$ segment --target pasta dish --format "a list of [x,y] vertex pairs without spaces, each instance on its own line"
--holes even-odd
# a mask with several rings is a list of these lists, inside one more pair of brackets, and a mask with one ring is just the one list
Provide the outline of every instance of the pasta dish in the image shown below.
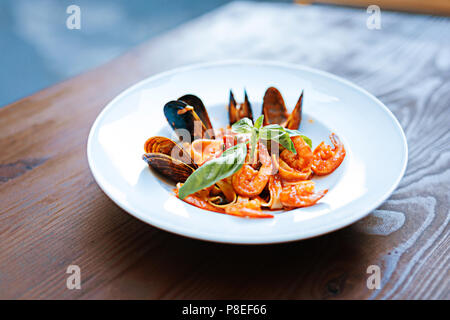
[[201,99],[194,95],[188,94],[165,104],[163,112],[174,132],[174,139],[160,136],[151,137],[145,142],[143,158],[153,170],[174,182],[174,192],[177,197],[190,204],[203,209],[220,213],[249,218],[273,218],[276,211],[310,206],[314,205],[327,194],[328,190],[316,190],[312,177],[328,175],[338,168],[344,160],[346,152],[344,146],[336,134],[330,133],[331,146],[321,141],[313,150],[311,140],[299,131],[302,119],[303,91],[292,112],[288,112],[281,94],[276,88],[270,87],[265,92],[260,116],[254,120],[253,111],[246,92],[244,90],[244,102],[237,103],[231,90],[228,105],[229,126],[222,128],[213,128],[208,113]]

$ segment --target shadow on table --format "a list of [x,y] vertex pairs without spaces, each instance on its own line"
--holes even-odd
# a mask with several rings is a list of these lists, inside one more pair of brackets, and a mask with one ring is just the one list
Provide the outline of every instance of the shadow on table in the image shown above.
[[[349,294],[354,298],[354,292],[367,293],[366,282],[368,275],[366,271],[375,246],[367,246],[370,236],[357,232],[351,227],[323,236],[306,240],[281,244],[255,246],[222,244],[190,239],[160,230],[139,221],[132,221],[142,225],[142,237],[146,239],[145,244],[138,250],[146,253],[119,277],[110,282],[98,297],[107,298],[158,299],[268,299],[307,298],[311,299],[344,298]],[[130,232],[130,237],[136,237],[132,230],[121,229],[121,232]]]
[[362,240],[363,236],[353,232],[351,227],[334,233],[313,239],[282,244],[255,246],[229,245],[208,243],[192,240],[187,241],[179,237],[173,237],[173,243],[169,246],[173,251],[183,247],[182,259],[176,258],[179,266],[183,265],[192,266],[192,260],[198,260],[198,269],[194,268],[191,278],[185,282],[184,289],[180,289],[176,294],[190,298],[189,287],[205,288],[203,292],[198,292],[198,297],[206,298],[209,294],[217,298],[289,298],[293,297],[304,298],[327,298],[341,295],[347,286],[352,286],[350,275],[355,273],[355,269],[360,269],[361,279],[365,278],[367,265],[365,265],[364,251],[358,243]]

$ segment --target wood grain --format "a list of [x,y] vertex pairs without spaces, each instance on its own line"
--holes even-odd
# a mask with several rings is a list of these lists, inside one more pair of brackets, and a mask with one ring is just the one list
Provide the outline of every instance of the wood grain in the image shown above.
[[[27,299],[187,299],[220,298],[409,299],[449,299],[449,245],[450,121],[450,20],[445,18],[382,12],[382,30],[368,30],[365,26],[366,12],[362,10],[343,8],[236,2],[203,16],[148,42],[106,65],[23,99],[0,110],[0,298]],[[409,162],[406,174],[399,187],[385,203],[365,219],[345,229],[310,240],[270,246],[235,246],[202,242],[170,234],[138,221],[114,205],[102,192],[92,178],[86,160],[86,142],[90,127],[105,104],[126,87],[154,73],[184,64],[226,58],[258,58],[300,63],[332,72],[357,83],[377,96],[394,112],[405,130],[409,146]],[[72,263],[81,267],[82,290],[66,289],[66,269]],[[370,291],[366,285],[368,265],[380,265],[382,272],[382,289]]]
[[434,14],[439,15],[450,15],[450,1],[446,0],[435,0],[431,1],[413,0],[312,0],[310,1],[296,0],[294,1],[300,4],[313,3],[322,3],[353,6],[366,8],[371,5],[378,5],[383,10],[394,10],[418,13]]

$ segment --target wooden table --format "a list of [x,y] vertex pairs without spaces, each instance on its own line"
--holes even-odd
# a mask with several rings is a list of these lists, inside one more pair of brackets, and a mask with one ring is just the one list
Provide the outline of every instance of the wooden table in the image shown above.
[[450,16],[450,2],[447,0],[435,0],[431,1],[415,0],[294,0],[295,2],[302,3],[315,3],[313,2],[321,3],[325,3],[342,5],[346,5],[366,8],[370,5],[377,5],[381,8],[391,10],[405,11],[409,12],[433,14],[438,15],[443,15]]
[[[449,18],[382,12],[382,30],[366,29],[367,14],[364,10],[323,6],[235,2],[194,20],[142,45],[108,64],[25,98],[0,110],[0,298],[39,299],[104,299],[267,298],[410,299],[449,299],[449,277],[450,93],[450,22]],[[409,162],[406,174],[397,190],[383,205],[362,221],[337,232],[310,240],[270,246],[238,246],[202,242],[167,233],[139,221],[117,207],[97,186],[89,170],[86,157],[86,143],[89,130],[98,113],[113,97],[132,84],[157,72],[181,65],[224,58],[257,58],[299,63],[329,71],[350,80],[372,92],[392,110],[405,130],[409,145]],[[81,290],[67,290],[66,285],[68,265],[78,265],[81,269]],[[369,290],[366,285],[369,265],[380,265],[382,279],[381,290]]]

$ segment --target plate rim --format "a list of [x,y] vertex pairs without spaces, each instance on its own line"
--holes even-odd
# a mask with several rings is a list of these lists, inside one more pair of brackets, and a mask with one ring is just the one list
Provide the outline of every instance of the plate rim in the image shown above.
[[[118,206],[132,216],[156,228],[179,235],[199,240],[219,243],[249,245],[261,245],[283,243],[308,239],[333,232],[348,226],[364,218],[388,199],[389,196],[395,191],[405,174],[408,162],[408,146],[406,137],[403,129],[398,120],[389,108],[372,94],[363,88],[346,79],[328,72],[300,64],[291,63],[272,60],[242,59],[228,59],[226,60],[212,61],[185,65],[152,75],[126,88],[105,105],[94,121],[89,132],[86,149],[89,168],[96,182],[102,191]],[[288,68],[296,70],[301,70],[314,73],[344,84],[361,93],[368,97],[384,110],[393,122],[396,128],[399,132],[403,143],[403,160],[402,167],[399,173],[389,189],[368,209],[359,211],[364,213],[356,215],[349,215],[348,219],[343,219],[331,226],[318,228],[301,235],[297,235],[290,233],[285,236],[278,236],[274,238],[269,237],[265,239],[244,238],[234,239],[235,236],[228,238],[221,236],[204,235],[198,232],[193,232],[188,229],[178,228],[173,228],[172,225],[166,225],[159,220],[146,216],[141,215],[140,213],[117,200],[111,193],[93,168],[95,167],[92,152],[93,137],[101,121],[110,108],[119,100],[146,83],[175,74],[192,70],[233,65],[241,65],[264,66]]]

